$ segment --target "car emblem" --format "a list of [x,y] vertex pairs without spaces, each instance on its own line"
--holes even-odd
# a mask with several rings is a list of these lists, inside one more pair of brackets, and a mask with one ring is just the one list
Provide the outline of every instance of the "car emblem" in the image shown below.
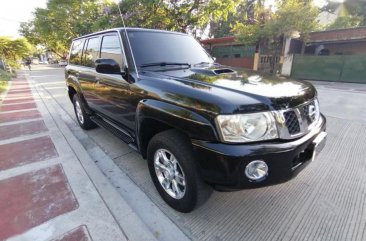
[[308,117],[312,122],[316,120],[315,119],[317,114],[316,106],[314,104],[310,104],[308,107]]

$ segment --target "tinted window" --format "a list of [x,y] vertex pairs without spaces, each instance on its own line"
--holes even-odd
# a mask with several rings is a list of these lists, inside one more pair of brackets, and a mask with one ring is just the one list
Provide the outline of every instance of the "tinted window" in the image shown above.
[[95,60],[99,58],[100,41],[98,36],[97,38],[92,38],[88,40],[86,49],[85,50],[83,54],[83,56],[84,60],[83,65],[89,67],[95,67]]
[[69,63],[71,64],[80,65],[81,63],[81,56],[84,40],[78,39],[80,40],[75,40],[72,45],[71,51],[70,52]]
[[108,35],[103,37],[101,51],[101,58],[106,59],[113,59],[121,66],[119,67],[123,67],[122,62],[122,51],[121,49],[119,37],[116,35]]
[[131,31],[128,33],[131,45],[137,66],[144,64],[162,62],[174,62],[194,64],[202,62],[213,62],[209,55],[205,52],[203,48],[194,38],[187,35],[162,32],[150,32],[146,31],[142,32],[135,31]]

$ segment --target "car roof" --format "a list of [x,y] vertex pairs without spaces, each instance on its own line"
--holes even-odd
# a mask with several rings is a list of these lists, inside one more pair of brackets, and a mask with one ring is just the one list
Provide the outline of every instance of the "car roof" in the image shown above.
[[126,27],[126,28],[121,27],[119,28],[114,28],[101,31],[85,35],[78,37],[73,39],[73,41],[93,36],[110,32],[114,32],[116,31],[120,32],[125,30],[129,32],[136,31],[153,32],[157,32],[174,34],[183,35],[188,35],[184,33],[170,31],[164,30],[155,29],[139,28]]

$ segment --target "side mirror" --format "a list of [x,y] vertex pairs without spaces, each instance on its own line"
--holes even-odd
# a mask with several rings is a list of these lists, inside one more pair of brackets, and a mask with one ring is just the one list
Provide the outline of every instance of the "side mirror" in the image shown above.
[[215,63],[216,61],[216,57],[212,57],[212,58],[214,61]]
[[97,59],[96,61],[95,59],[95,64],[96,72],[106,74],[121,74],[123,73],[118,63],[113,59]]

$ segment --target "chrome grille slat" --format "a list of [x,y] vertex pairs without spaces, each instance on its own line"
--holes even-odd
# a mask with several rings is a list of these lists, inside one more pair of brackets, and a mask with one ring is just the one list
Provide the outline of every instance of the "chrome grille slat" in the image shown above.
[[277,119],[277,124],[279,132],[279,137],[282,139],[293,139],[299,137],[308,133],[319,120],[319,107],[316,99],[299,106],[289,109],[277,111],[275,116],[279,116],[279,119]]
[[300,127],[299,122],[296,115],[294,111],[286,111],[288,112],[284,112],[283,114],[285,118],[285,123],[287,127],[289,132],[291,135],[296,134],[300,132]]

